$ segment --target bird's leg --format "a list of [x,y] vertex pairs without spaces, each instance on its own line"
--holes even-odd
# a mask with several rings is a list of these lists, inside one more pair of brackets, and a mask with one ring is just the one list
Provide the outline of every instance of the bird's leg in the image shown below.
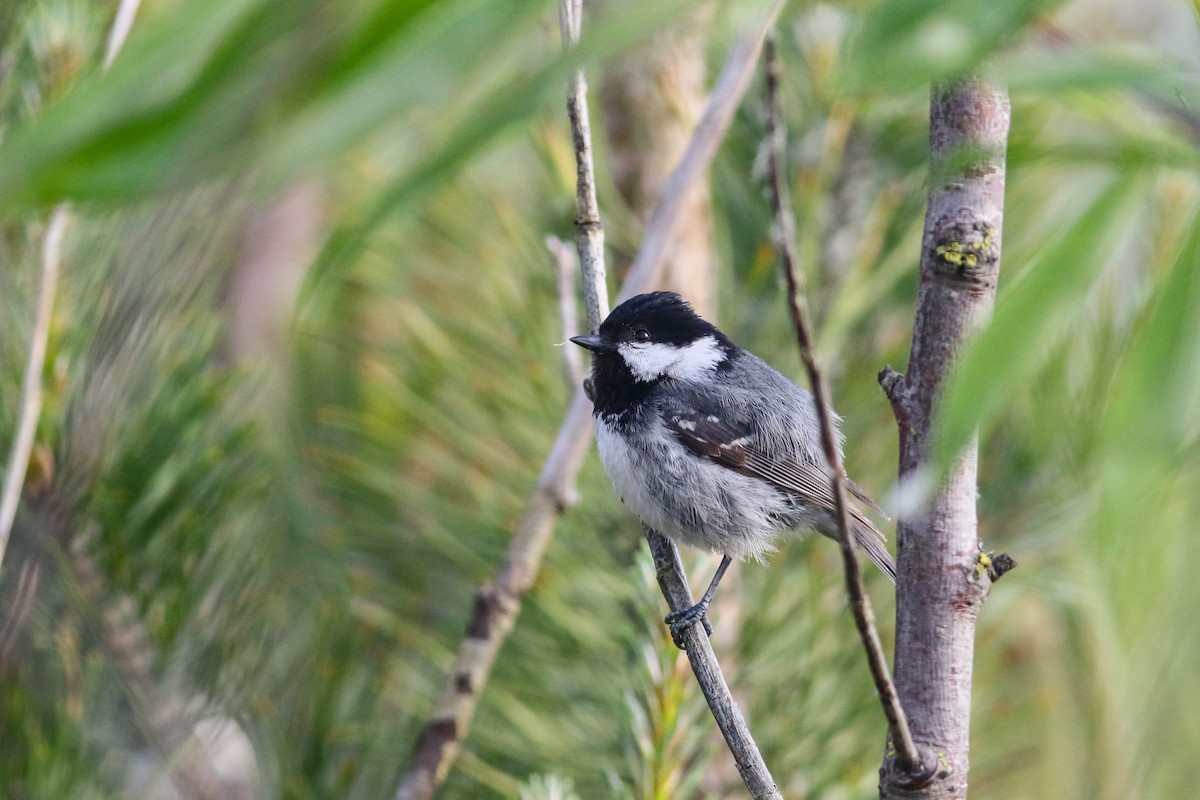
[[721,580],[732,560],[730,556],[726,554],[722,559],[706,591],[697,603],[687,608],[671,612],[665,619],[677,644],[683,631],[699,620],[704,620],[707,633],[711,633],[711,628],[708,624],[705,615]]

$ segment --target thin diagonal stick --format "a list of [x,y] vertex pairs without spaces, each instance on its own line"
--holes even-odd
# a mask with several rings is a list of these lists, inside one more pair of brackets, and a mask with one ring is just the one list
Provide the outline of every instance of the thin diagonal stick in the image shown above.
[[[679,633],[677,645],[686,651],[694,674],[735,762],[740,775],[754,800],[783,800],[748,726],[729,689],[702,622],[697,622]],[[693,598],[675,545],[670,539],[648,527],[643,527],[656,569],[656,576],[661,590],[673,610],[689,608],[693,603]]]
[[41,265],[42,272],[34,324],[31,334],[29,354],[23,378],[22,396],[16,431],[5,472],[2,494],[0,494],[0,563],[2,563],[20,499],[42,405],[42,385],[49,331],[61,262],[62,242],[70,215],[68,203],[60,203],[50,216],[42,242]]
[[[62,202],[51,213],[43,238],[41,261],[42,273],[34,323],[30,339],[30,351],[23,377],[21,402],[15,434],[5,471],[3,487],[0,491],[0,566],[3,561],[24,483],[42,405],[42,374],[44,370],[49,331],[61,263],[62,243],[70,218],[70,203]],[[107,42],[102,68],[107,69],[121,50],[131,28],[141,0],[121,0]]]
[[787,283],[789,308],[800,351],[811,385],[819,418],[823,449],[831,471],[837,523],[838,541],[842,554],[847,592],[856,625],[866,651],[868,663],[882,704],[899,761],[914,773],[920,771],[922,761],[897,694],[875,625],[873,611],[863,585],[860,567],[851,540],[842,464],[836,441],[825,380],[817,364],[810,330],[804,309],[794,247],[795,225],[785,173],[786,134],[783,124],[778,89],[780,67],[773,39],[768,39],[764,46],[763,62],[766,86],[767,123],[766,128],[768,177],[775,222],[773,233]]
[[141,0],[121,0],[115,16],[110,32],[103,61],[103,68],[108,69],[122,49],[134,23]]

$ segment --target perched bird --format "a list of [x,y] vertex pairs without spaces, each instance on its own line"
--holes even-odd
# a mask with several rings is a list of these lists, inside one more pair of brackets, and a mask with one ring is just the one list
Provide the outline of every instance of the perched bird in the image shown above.
[[[636,295],[614,309],[595,334],[570,339],[594,354],[589,381],[600,456],[608,477],[626,506],[646,525],[683,544],[724,555],[710,586],[696,605],[666,617],[675,634],[703,617],[732,558],[759,558],[772,551],[781,533],[814,530],[834,539],[837,535],[831,474],[822,450],[818,417],[812,395],[754,355],[732,343],[720,330],[697,315],[684,299],[671,291]],[[853,540],[894,583],[895,567],[884,537],[859,506],[849,502]],[[844,486],[862,503],[879,510],[848,478]]]

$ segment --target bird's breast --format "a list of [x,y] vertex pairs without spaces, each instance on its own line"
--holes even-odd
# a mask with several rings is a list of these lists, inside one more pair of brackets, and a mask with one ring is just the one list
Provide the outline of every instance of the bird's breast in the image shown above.
[[597,444],[601,460],[612,485],[627,508],[645,524],[682,543],[708,551],[755,557],[771,550],[777,533],[789,526],[780,522],[794,513],[785,495],[767,484],[698,457],[681,444],[653,417],[634,426],[619,418],[596,417]]

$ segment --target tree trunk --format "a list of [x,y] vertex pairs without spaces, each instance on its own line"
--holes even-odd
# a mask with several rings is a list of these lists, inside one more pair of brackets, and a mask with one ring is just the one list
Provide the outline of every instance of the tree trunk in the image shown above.
[[[891,401],[900,428],[900,481],[914,478],[928,463],[936,404],[952,365],[966,338],[988,318],[993,305],[999,267],[1005,174],[1004,157],[1010,114],[1007,92],[975,76],[934,88],[931,107],[931,173],[913,340],[906,377],[887,369],[879,377]],[[947,475],[919,512],[904,515],[898,526],[898,579],[895,680],[917,744],[937,768],[915,780],[896,764],[890,750],[881,770],[881,797],[961,798],[966,797],[973,647],[977,614],[992,582],[980,565],[976,525],[977,446],[974,439],[953,462]]]

